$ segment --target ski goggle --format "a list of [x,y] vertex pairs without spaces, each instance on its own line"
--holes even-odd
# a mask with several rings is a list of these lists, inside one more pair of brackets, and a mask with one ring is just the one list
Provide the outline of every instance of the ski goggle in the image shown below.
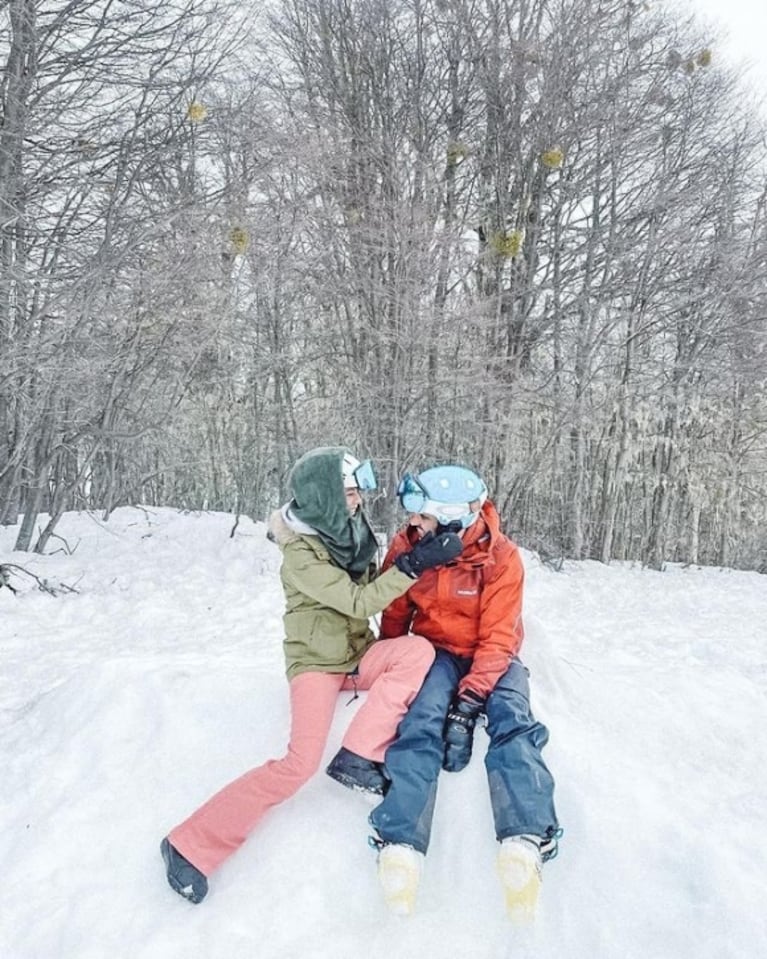
[[374,470],[370,460],[365,460],[351,472],[357,487],[360,491],[372,491],[377,489],[377,482]]
[[421,513],[424,506],[429,499],[428,493],[419,481],[416,476],[410,473],[406,473],[399,482],[397,489],[397,494],[404,510],[409,513]]

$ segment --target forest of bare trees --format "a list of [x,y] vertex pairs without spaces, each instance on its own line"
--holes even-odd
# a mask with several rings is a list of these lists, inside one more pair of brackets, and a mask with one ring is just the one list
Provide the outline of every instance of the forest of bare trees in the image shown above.
[[298,454],[314,445],[342,442],[375,461],[387,495],[372,503],[377,522],[389,530],[399,518],[392,489],[402,471],[445,459],[468,463],[485,475],[510,535],[546,556],[713,564],[767,570],[767,127],[732,70],[718,61],[716,39],[658,6],[620,0],[274,0],[233,5],[215,0],[4,0],[0,10],[0,523],[21,524],[16,548],[43,550],[65,509],[111,510],[125,503],[233,511],[260,518],[284,496],[287,471]]

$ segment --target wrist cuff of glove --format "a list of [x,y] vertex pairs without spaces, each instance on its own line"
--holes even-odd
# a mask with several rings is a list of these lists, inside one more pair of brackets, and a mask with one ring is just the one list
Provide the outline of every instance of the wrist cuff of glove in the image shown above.
[[469,688],[458,691],[457,698],[468,702],[484,706],[487,697],[475,692]]
[[466,690],[458,695],[454,701],[453,706],[454,709],[474,717],[485,708],[485,699],[477,694],[470,690]]

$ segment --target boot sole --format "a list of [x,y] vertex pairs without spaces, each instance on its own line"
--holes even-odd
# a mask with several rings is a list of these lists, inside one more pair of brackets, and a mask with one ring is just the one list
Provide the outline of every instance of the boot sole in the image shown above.
[[385,794],[385,789],[372,788],[364,786],[352,778],[347,776],[326,770],[327,775],[332,779],[350,790],[375,798],[382,799]]

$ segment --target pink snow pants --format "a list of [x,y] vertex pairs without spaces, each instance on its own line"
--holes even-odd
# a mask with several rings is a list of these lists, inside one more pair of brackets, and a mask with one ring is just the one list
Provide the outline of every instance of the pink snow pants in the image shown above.
[[356,676],[318,672],[303,672],[290,680],[291,727],[287,753],[283,758],[269,761],[239,777],[217,793],[187,819],[169,833],[169,842],[207,877],[240,847],[268,810],[293,795],[320,767],[340,691],[353,688],[370,691],[350,724],[342,742],[352,752],[377,762],[382,761],[386,750],[395,737],[398,724],[418,691],[435,655],[433,646],[423,637],[409,635],[375,642],[361,658]]

